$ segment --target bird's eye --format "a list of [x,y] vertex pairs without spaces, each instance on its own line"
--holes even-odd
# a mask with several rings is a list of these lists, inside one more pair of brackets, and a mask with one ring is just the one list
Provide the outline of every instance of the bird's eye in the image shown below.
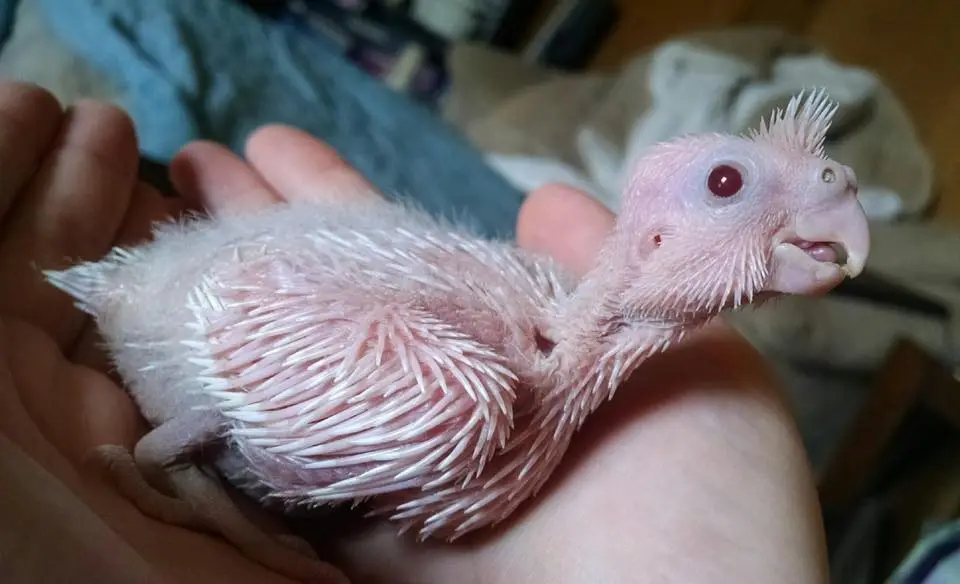
[[719,165],[712,170],[708,177],[708,187],[712,194],[718,197],[725,198],[731,197],[737,194],[741,189],[743,185],[743,177],[740,171],[729,165]]

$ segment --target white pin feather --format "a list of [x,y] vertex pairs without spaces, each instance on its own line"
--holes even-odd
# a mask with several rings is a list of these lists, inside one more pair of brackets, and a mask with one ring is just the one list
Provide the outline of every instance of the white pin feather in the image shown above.
[[785,108],[777,108],[768,120],[761,118],[760,127],[749,131],[748,136],[755,141],[766,142],[776,146],[802,154],[825,158],[824,143],[839,105],[822,87],[812,91],[803,91],[792,97]]

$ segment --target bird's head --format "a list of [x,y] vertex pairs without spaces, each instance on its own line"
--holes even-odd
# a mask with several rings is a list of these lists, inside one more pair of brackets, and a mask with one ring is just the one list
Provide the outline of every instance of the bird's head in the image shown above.
[[601,254],[598,270],[616,273],[616,295],[620,310],[647,319],[695,319],[776,294],[821,294],[835,287],[846,277],[856,277],[863,270],[870,248],[868,222],[857,197],[858,185],[854,170],[825,156],[822,143],[837,106],[821,91],[795,96],[784,110],[778,110],[758,129],[742,136],[715,134],[686,136],[652,147],[636,161],[629,176],[616,225]]

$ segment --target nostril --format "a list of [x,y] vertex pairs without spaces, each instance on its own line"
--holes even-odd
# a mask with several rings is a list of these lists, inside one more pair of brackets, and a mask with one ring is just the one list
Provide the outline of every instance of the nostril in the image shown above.
[[846,165],[827,163],[821,169],[819,177],[822,183],[831,185],[839,183],[838,186],[842,188],[845,192],[849,191],[854,193],[858,192],[858,182],[857,177],[854,171]]

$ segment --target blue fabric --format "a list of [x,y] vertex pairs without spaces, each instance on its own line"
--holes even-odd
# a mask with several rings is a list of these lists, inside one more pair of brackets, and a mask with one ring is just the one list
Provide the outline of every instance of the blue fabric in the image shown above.
[[250,132],[263,124],[277,122],[297,126],[328,143],[388,196],[410,197],[428,211],[473,222],[487,236],[512,237],[522,194],[486,164],[479,152],[426,108],[396,93],[348,62],[337,48],[317,38],[265,19],[233,0],[37,0],[53,28],[69,47],[111,77],[124,93],[124,103],[136,124],[144,154],[167,162],[186,142],[200,138],[217,140],[239,153]]
[[5,43],[12,32],[17,9],[19,4],[19,0],[0,0],[0,47]]
[[909,555],[888,580],[888,584],[955,584],[960,581],[960,521],[953,521],[928,534],[921,539]]

